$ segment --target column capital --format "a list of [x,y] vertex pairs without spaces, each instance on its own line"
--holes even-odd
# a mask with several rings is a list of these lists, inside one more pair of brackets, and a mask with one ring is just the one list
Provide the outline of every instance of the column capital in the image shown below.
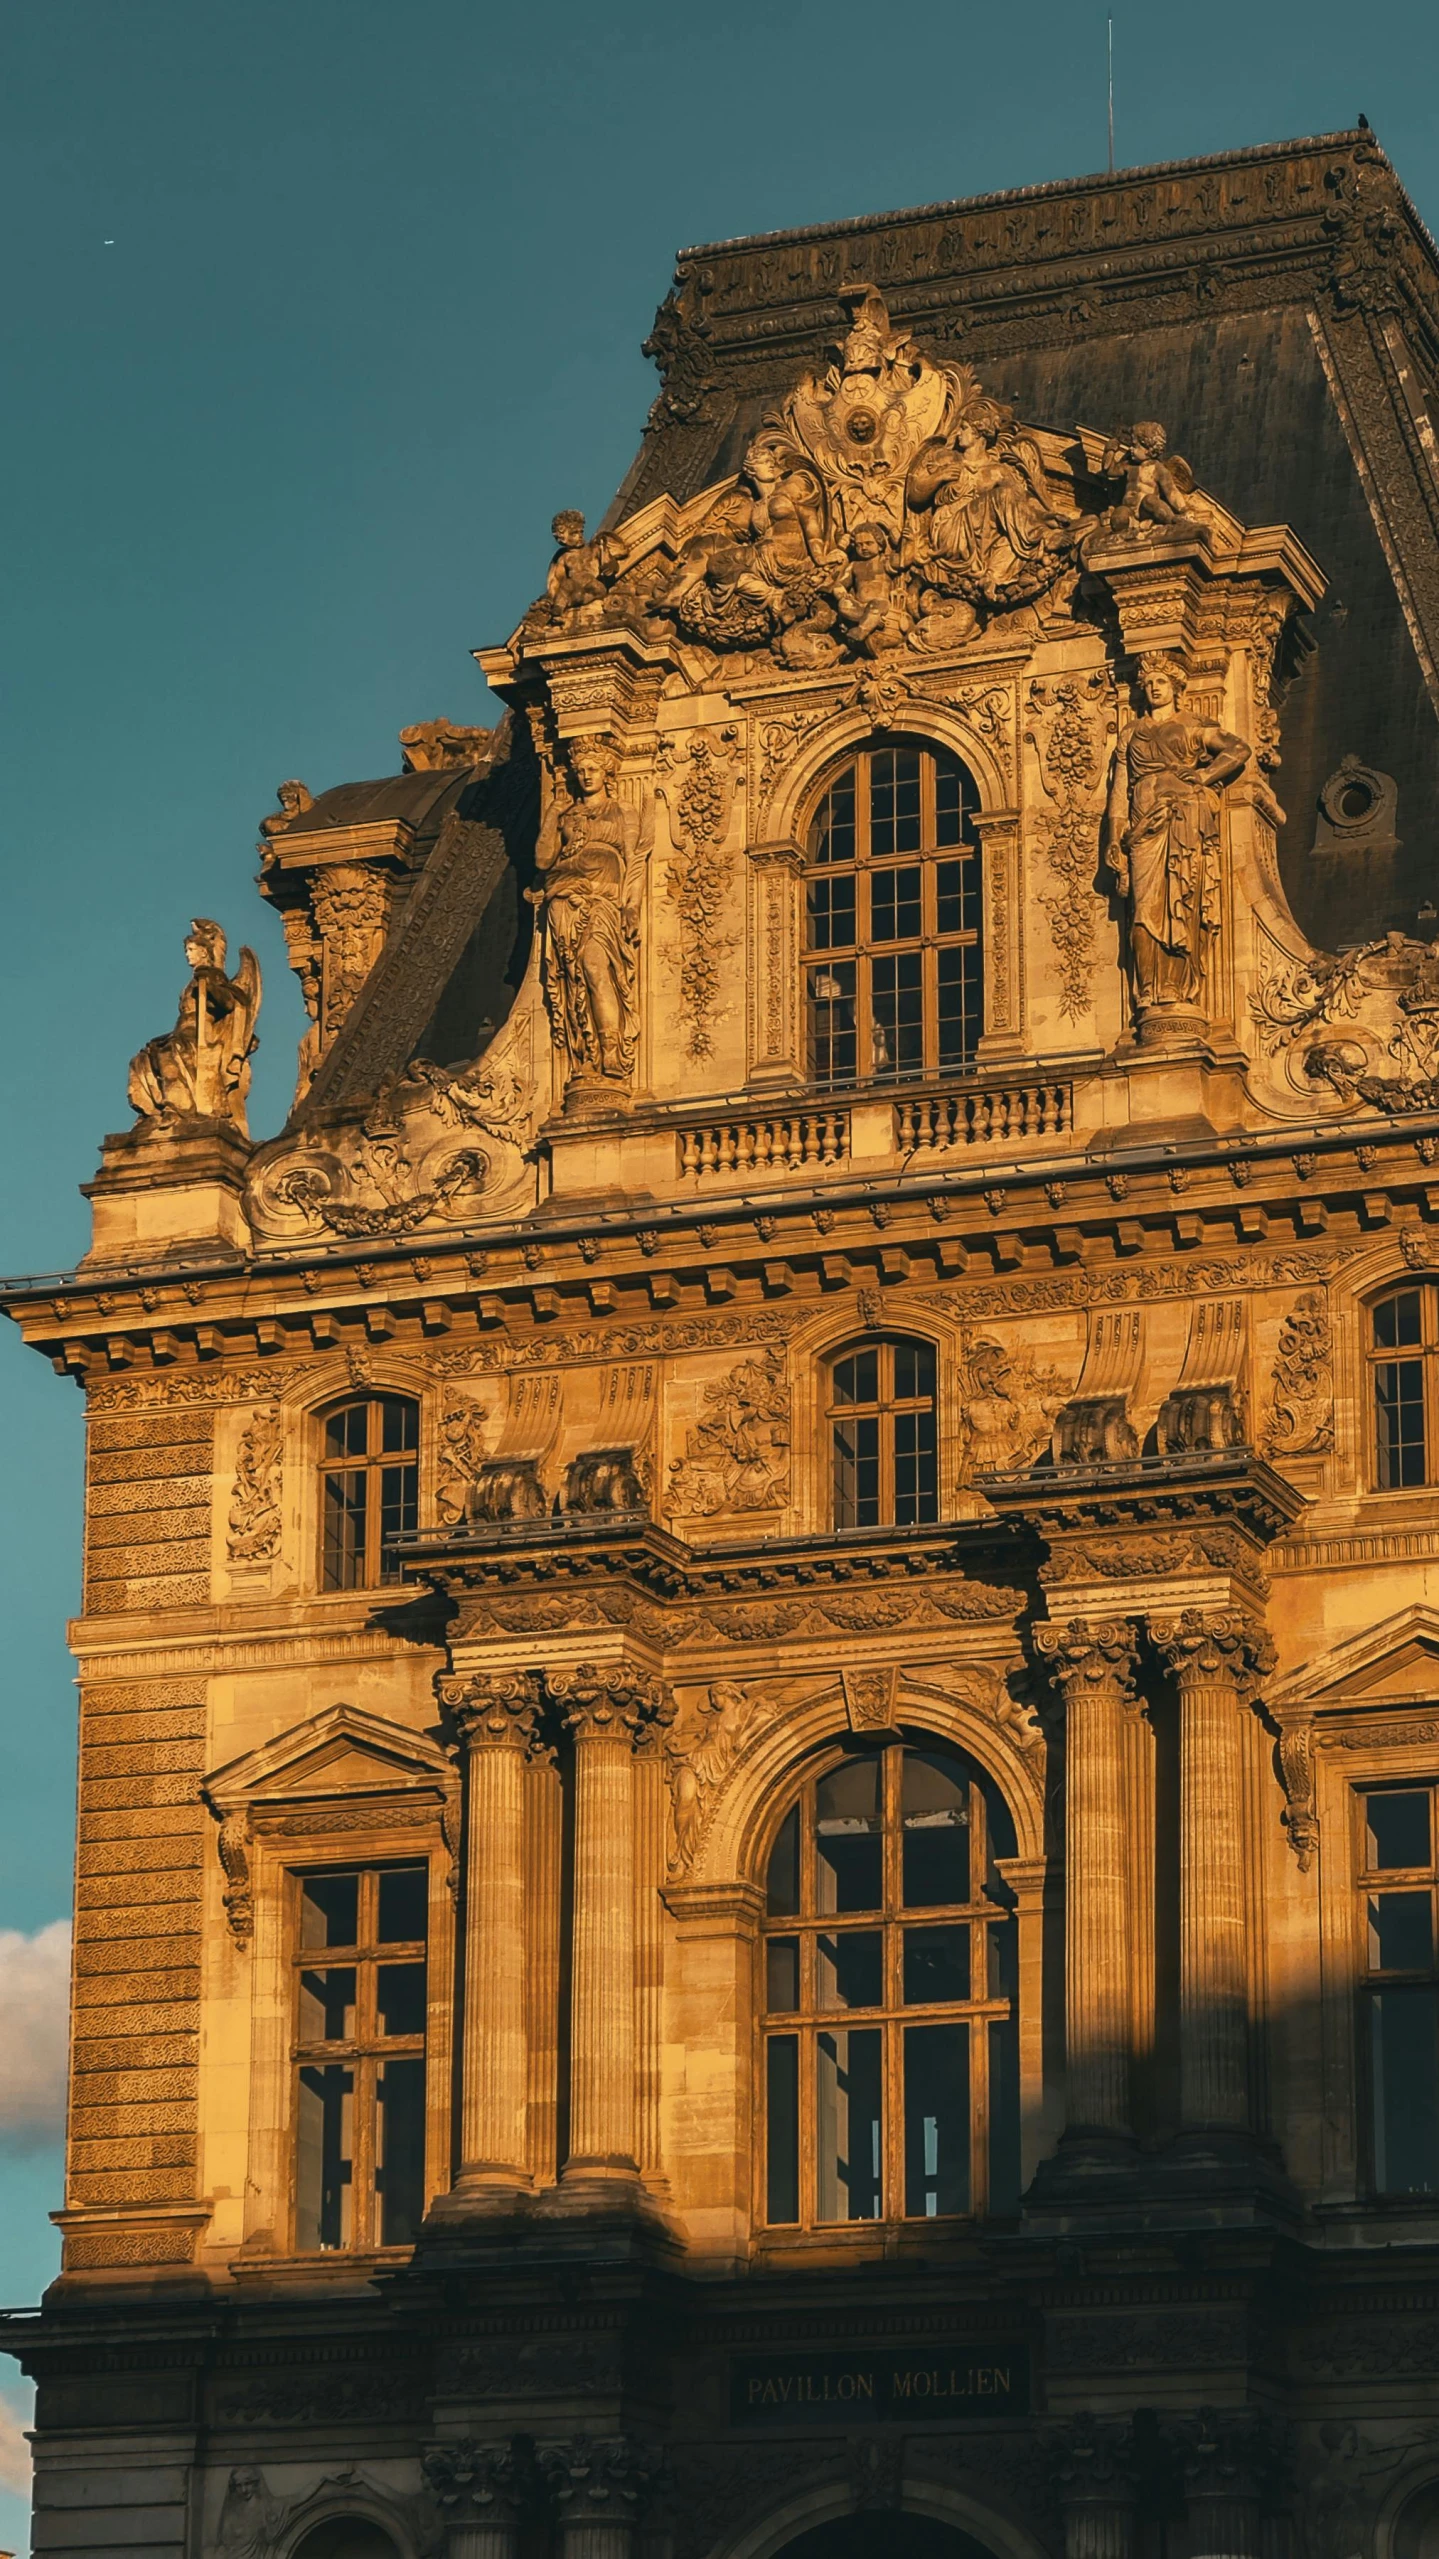
[[660,1679],[625,1665],[585,1663],[548,1670],[545,1676],[548,1693],[575,1741],[625,1740],[634,1748],[650,1730],[672,1723],[676,1709],[668,1690]]
[[567,2440],[541,2445],[536,2460],[559,2522],[631,2525],[640,2514],[661,2466],[658,2452],[625,2435],[599,2439],[580,2434]]
[[1134,1625],[1125,1618],[1097,1620],[1074,1619],[1060,1623],[1040,1624],[1035,1630],[1035,1644],[1069,1703],[1099,1688],[1126,1693],[1132,1684],[1137,1639]]
[[1186,1608],[1173,1617],[1149,1616],[1149,1632],[1181,1690],[1208,1685],[1230,1685],[1243,1699],[1251,1701],[1276,1662],[1275,1646],[1263,1628],[1246,1612],[1233,1608]]
[[1095,2505],[1124,2508],[1134,2503],[1136,2492],[1136,2464],[1132,2422],[1128,2417],[1108,2417],[1086,2410],[1054,2423],[1046,2432],[1046,2446],[1060,2502],[1067,2509]]
[[520,1670],[498,1670],[439,1677],[435,1683],[438,1700],[471,1753],[486,1748],[511,1748],[531,1752],[535,1747],[544,1694],[539,1673]]
[[534,2503],[538,2486],[533,2457],[521,2438],[482,2445],[466,2438],[432,2446],[423,2457],[423,2476],[434,2500],[450,2521],[480,2521],[508,2527],[517,2526]]

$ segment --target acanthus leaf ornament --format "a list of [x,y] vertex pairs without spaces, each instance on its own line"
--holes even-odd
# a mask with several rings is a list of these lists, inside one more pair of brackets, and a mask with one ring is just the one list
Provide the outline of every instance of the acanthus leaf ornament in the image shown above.
[[279,1550],[282,1524],[281,1501],[282,1432],[278,1405],[271,1403],[257,1408],[246,1423],[238,1451],[227,1521],[227,1553],[232,1564],[272,1559]]
[[733,876],[733,857],[727,842],[732,802],[740,777],[736,759],[739,731],[731,725],[712,737],[701,731],[689,734],[678,775],[670,739],[661,740],[660,757],[665,774],[656,792],[668,805],[676,855],[666,872],[666,886],[676,908],[681,928],[679,946],[680,1011],[687,1025],[686,1055],[695,1059],[713,1052],[712,1020],[720,1000],[722,965],[735,940],[722,934],[721,921]]
[[1087,675],[1030,683],[1028,737],[1033,744],[1052,809],[1042,820],[1045,858],[1052,885],[1039,891],[1060,971],[1060,1013],[1073,1021],[1085,1012],[1090,1002],[1096,928],[1103,911],[1095,890],[1102,806],[1103,762],[1097,741],[1099,700],[1107,690],[1107,677],[1097,670]]
[[1263,1434],[1263,1449],[1269,1457],[1321,1454],[1333,1446],[1334,1428],[1333,1348],[1325,1295],[1321,1290],[1309,1290],[1298,1298],[1280,1329],[1274,1362],[1272,1396]]

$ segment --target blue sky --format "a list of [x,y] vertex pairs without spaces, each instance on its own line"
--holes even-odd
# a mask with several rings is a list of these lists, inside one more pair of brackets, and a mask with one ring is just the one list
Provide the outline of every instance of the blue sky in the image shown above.
[[[1103,166],[1105,0],[1034,0],[1022,11],[953,0],[777,0],[695,9],[642,0],[517,10],[450,0],[47,0],[7,11],[0,32],[0,232],[7,359],[0,501],[12,608],[0,633],[6,899],[0,1065],[9,1146],[0,1200],[0,1269],[55,1271],[85,1248],[84,1181],[105,1129],[123,1126],[126,1059],[173,1018],[187,918],[208,912],[258,947],[268,982],[251,1116],[262,1135],[283,1116],[299,1023],[277,924],[253,897],[255,826],[283,775],[326,784],[395,769],[397,729],[424,716],[493,717],[468,649],[505,633],[542,581],[554,508],[602,509],[632,454],[655,382],[639,351],[679,244],[1062,177]],[[1439,225],[1439,17],[1431,6],[1259,0],[1163,14],[1115,7],[1116,147],[1122,166],[1372,121],[1429,222]],[[77,1594],[81,1402],[7,1332],[0,1340],[7,1671],[0,1721],[0,1928],[33,1936],[69,1910],[74,1716],[63,1624]],[[51,2273],[59,2172],[45,2102],[0,2100],[0,2299],[33,2300]],[[54,1945],[0,1937],[0,2035],[27,2034],[55,2001]],[[0,2541],[20,2539],[20,2508],[0,2492]]]

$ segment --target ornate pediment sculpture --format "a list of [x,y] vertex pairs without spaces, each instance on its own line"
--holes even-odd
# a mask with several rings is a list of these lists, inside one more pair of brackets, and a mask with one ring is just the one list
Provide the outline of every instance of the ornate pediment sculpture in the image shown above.
[[1274,969],[1250,1001],[1264,1054],[1281,1059],[1288,1079],[1311,1096],[1326,1087],[1348,1108],[1363,1105],[1392,1117],[1439,1107],[1439,946],[1394,932],[1337,956],[1314,952]]

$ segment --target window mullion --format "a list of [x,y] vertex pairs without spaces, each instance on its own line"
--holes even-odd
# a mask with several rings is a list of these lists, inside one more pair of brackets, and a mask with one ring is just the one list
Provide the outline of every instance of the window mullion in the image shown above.
[[374,2185],[376,2148],[374,2134],[376,2065],[373,2056],[358,2057],[352,2066],[354,2085],[353,2099],[354,2113],[352,2149],[352,2243],[358,2251],[375,2246],[378,2223]]

